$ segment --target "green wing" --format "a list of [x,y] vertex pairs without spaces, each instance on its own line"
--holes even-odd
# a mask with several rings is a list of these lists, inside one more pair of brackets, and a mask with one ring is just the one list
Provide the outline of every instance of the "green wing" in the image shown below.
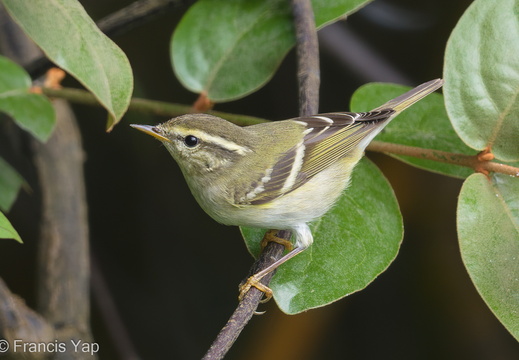
[[250,193],[246,196],[248,204],[265,204],[298,188],[314,176],[339,159],[349,156],[357,155],[359,151],[363,151],[372,139],[399,113],[442,86],[443,79],[436,79],[425,83],[384,104],[369,112],[361,113],[330,113],[287,120],[297,122],[305,126],[305,135],[302,141],[282,155],[271,169],[260,180],[255,182]]
[[331,113],[299,118],[286,121],[296,121],[306,126],[305,135],[302,141],[282,155],[269,172],[268,176],[263,178],[262,191],[255,194],[254,198],[249,198],[249,203],[255,205],[264,204],[296,189],[301,186],[318,173],[338,160],[352,154],[357,149],[363,151],[369,142],[383,127],[395,112],[391,110],[385,110],[362,113]]

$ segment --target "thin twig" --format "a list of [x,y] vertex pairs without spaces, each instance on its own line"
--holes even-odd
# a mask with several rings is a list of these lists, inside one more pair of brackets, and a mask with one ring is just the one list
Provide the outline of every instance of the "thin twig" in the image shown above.
[[[292,4],[297,43],[299,88],[300,100],[300,115],[314,114],[318,112],[319,65],[318,58],[318,44],[312,8],[309,0],[293,0]],[[204,358],[205,360],[222,359],[228,351],[243,329],[256,311],[263,294],[257,289],[253,287],[246,294],[229,320],[209,349]],[[250,275],[254,274],[264,269],[282,256],[284,247],[277,243],[270,242],[264,249],[253,266]],[[267,286],[275,272],[271,272],[261,279],[261,283]],[[277,236],[289,240],[291,235],[290,231],[278,231]]]
[[96,257],[91,255],[91,285],[93,300],[97,306],[109,334],[119,359],[132,360],[137,360],[141,359],[134,345],[131,340],[128,330],[121,317],[111,292]]
[[101,31],[110,37],[114,37],[126,33],[130,30],[154,19],[158,16],[163,14],[175,7],[185,6],[187,3],[191,3],[194,1],[172,0],[137,0],[105,17],[98,21],[97,20],[97,25]]
[[[254,315],[264,293],[252,286],[240,302],[228,321],[219,333],[202,360],[213,360],[222,359],[227,353],[246,325]],[[267,267],[282,256],[284,249],[282,245],[270,241],[258,259],[251,268],[250,275],[254,274]],[[261,284],[268,285],[275,272],[271,272],[261,279]],[[288,240],[290,237],[290,231],[278,231],[277,236]]]
[[297,49],[298,76],[299,86],[299,104],[300,116],[317,114],[319,105],[319,94],[320,76],[319,61],[318,42],[312,6],[310,0],[292,0],[292,6],[294,19]]
[[390,143],[379,141],[372,141],[366,150],[391,154],[408,156],[461,166],[471,168],[476,171],[486,173],[491,172],[495,172],[513,176],[519,177],[519,168],[501,163],[483,160],[476,155],[469,155],[453,153],[437,150]]
[[[192,112],[192,107],[185,105],[139,98],[132,98],[128,110],[142,112],[161,116],[170,117],[178,116]],[[57,89],[45,87],[33,89],[34,92],[41,91],[45,95],[52,98],[59,98],[67,100],[74,103],[92,106],[101,106],[98,100],[89,92],[85,90],[70,88],[61,88]],[[268,121],[267,120],[251,116],[228,113],[216,111],[208,111],[207,113],[223,118],[236,124],[242,126],[257,124]]]

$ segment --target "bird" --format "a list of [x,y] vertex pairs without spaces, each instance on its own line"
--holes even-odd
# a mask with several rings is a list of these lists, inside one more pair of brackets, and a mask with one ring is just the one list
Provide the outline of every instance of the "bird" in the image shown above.
[[267,122],[241,127],[219,117],[207,114],[184,114],[156,126],[135,124],[131,126],[161,141],[179,166],[194,197],[206,213],[218,222],[227,225],[242,226],[292,231],[293,243],[270,235],[268,239],[284,244],[289,251],[268,267],[251,276],[241,288],[240,300],[252,285],[264,292],[267,298],[272,297],[272,290],[259,282],[264,276],[309,247],[313,242],[313,236],[308,224],[324,215],[334,204],[349,183],[353,169],[363,155],[365,149],[375,136],[393,119],[404,110],[442,86],[443,79],[435,79],[418,86],[370,111],[364,112],[336,112],[297,117],[287,120]]

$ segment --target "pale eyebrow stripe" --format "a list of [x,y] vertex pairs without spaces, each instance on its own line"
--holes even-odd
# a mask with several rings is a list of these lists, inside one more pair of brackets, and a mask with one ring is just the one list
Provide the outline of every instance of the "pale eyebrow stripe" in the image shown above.
[[234,142],[215,135],[211,135],[206,132],[199,130],[195,129],[179,128],[174,129],[178,134],[184,137],[191,135],[196,137],[203,141],[203,142],[212,143],[231,151],[235,152],[241,155],[244,155],[252,151],[250,148],[240,145]]

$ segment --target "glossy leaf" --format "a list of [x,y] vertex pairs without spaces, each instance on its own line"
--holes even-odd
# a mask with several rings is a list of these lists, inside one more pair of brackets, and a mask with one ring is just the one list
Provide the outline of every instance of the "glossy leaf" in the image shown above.
[[474,174],[465,181],[460,194],[457,213],[458,217],[457,224],[462,258],[472,280],[480,294],[490,308],[508,330],[519,340],[519,189],[519,179],[501,174],[495,174],[489,179],[481,174]]
[[503,0],[497,1],[475,0],[459,21],[451,35],[446,48],[444,75],[445,80],[444,91],[447,110],[455,129],[466,144],[477,150],[481,150],[490,145],[495,155],[499,160],[510,161],[519,160],[519,122],[516,117],[519,112],[519,43],[519,0]]
[[0,214],[0,239],[13,239],[21,243],[23,243],[20,236],[19,235],[15,229],[14,229],[9,221],[1,211]]
[[[391,143],[469,155],[473,155],[477,152],[465,145],[454,130],[445,111],[442,94],[433,93],[404,111],[387,126],[375,139]],[[375,83],[370,83],[359,88],[353,95],[351,101],[351,110],[357,112],[368,111],[379,106],[387,101],[401,95],[412,88],[395,84]],[[407,156],[389,154],[392,156],[417,167],[446,175],[463,178],[473,173],[472,169],[450,164]]]
[[133,87],[133,76],[127,57],[115,44],[100,31],[77,0],[50,0],[40,1],[36,4],[29,0],[2,0],[10,14],[22,28],[36,43],[52,61],[72,75],[90,91],[108,111],[110,118],[106,128],[110,129],[120,120],[128,107]]
[[[289,314],[294,314],[313,308],[323,306],[364,288],[389,266],[396,256],[403,236],[402,218],[392,189],[378,168],[367,159],[363,159],[357,166],[352,176],[352,183],[331,211],[311,224],[314,242],[311,247],[280,267],[270,284],[274,292],[274,297],[281,310]],[[241,228],[248,247],[252,254],[259,254],[259,244],[266,230],[247,228]]]
[[[190,8],[176,29],[171,42],[171,58],[175,73],[185,87],[196,93],[206,92],[210,100],[217,102],[228,101],[242,97],[254,91],[266,83],[272,76],[286,54],[295,43],[290,3],[284,0],[231,0],[227,1],[201,0]],[[354,11],[369,1],[365,0],[342,0],[313,1],[316,26],[322,26]]]
[[52,132],[55,122],[54,108],[45,96],[34,94],[29,92],[31,81],[29,75],[19,66],[15,63],[4,57],[0,56],[0,111],[6,113],[11,116],[20,127],[29,132],[41,141],[46,141]]
[[4,159],[0,157],[0,210],[7,211],[10,209],[15,200],[19,190],[24,183],[23,179]]

